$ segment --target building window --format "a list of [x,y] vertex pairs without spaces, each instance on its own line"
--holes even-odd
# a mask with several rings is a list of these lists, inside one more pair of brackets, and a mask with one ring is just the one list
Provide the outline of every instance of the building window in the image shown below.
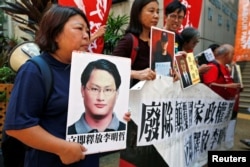
[[213,12],[211,8],[209,6],[208,11],[208,20],[212,21]]
[[227,19],[226,25],[227,31],[230,31],[230,21]]
[[218,15],[218,26],[222,26],[222,21],[223,23],[222,16],[221,15]]

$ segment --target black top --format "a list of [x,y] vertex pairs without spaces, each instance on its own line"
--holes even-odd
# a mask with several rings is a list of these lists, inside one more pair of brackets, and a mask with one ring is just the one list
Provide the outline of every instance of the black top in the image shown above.
[[[148,68],[149,68],[150,54],[150,49],[148,43],[148,41],[144,41],[139,38],[138,39],[139,47],[137,51],[137,55],[134,64],[131,65],[132,70],[142,70]],[[132,36],[128,34],[126,34],[118,43],[113,52],[113,55],[117,56],[130,58],[131,51],[133,47],[133,43]],[[137,80],[133,80],[133,84],[132,85],[136,84],[139,81]]]

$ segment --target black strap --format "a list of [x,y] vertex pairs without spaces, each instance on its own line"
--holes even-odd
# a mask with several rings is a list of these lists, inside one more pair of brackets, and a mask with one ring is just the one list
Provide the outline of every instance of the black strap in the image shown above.
[[43,77],[45,85],[46,92],[46,96],[45,100],[46,104],[48,100],[52,90],[52,86],[53,82],[52,73],[51,69],[45,59],[40,56],[35,56],[28,60],[34,63],[39,69]]

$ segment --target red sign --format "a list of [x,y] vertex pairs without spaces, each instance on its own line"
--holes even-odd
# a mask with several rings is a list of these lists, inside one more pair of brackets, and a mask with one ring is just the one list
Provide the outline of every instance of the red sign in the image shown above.
[[248,0],[239,0],[238,18],[236,35],[235,40],[235,51],[234,60],[237,61],[250,61],[250,20],[250,1]]
[[[112,4],[112,0],[58,0],[58,4],[65,6],[76,6],[81,9],[83,10],[83,11],[86,15],[89,21],[90,25],[91,33],[94,33],[100,27],[103,25],[105,25],[108,17],[110,8]],[[99,38],[90,44],[89,49],[90,52],[101,53],[103,53],[102,52],[104,45],[104,41],[103,37],[101,38]]]

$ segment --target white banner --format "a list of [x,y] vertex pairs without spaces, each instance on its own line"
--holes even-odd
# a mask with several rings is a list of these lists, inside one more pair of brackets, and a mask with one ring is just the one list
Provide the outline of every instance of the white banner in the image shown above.
[[140,146],[153,144],[157,150],[169,166],[187,167],[195,166],[195,164],[199,164],[199,166],[206,164],[208,150],[224,149],[225,139],[225,135],[229,120],[230,120],[233,107],[235,101],[227,101],[215,93],[209,88],[203,84],[199,83],[187,89],[182,89],[178,80],[174,84],[171,77],[161,77],[153,81],[147,81],[140,90],[135,90],[131,89],[130,94],[130,107],[132,115],[131,117],[138,126],[137,137],[137,145]]

